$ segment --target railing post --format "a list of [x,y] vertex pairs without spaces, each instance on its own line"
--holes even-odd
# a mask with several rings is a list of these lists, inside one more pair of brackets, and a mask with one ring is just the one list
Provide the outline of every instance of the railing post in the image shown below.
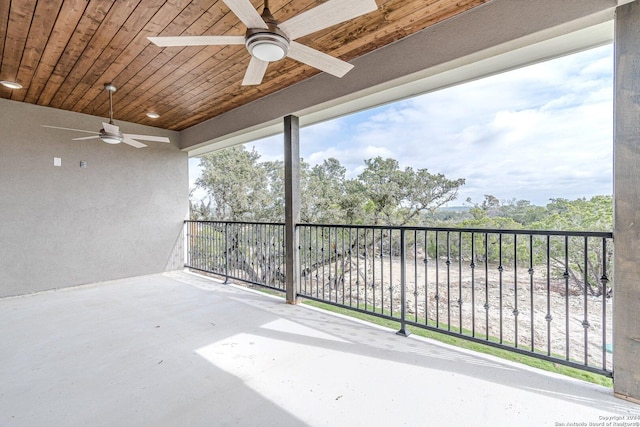
[[229,282],[229,248],[228,229],[229,223],[225,221],[225,279],[224,284],[228,284]]
[[401,319],[400,330],[395,334],[401,335],[406,337],[410,335],[410,332],[406,330],[406,262],[405,234],[405,229],[401,228],[400,231],[400,251],[401,273],[400,286],[401,284]]
[[189,220],[185,220],[183,226],[183,239],[184,243],[183,252],[184,268],[190,266],[190,243],[191,245],[190,238],[190,230],[191,224]]

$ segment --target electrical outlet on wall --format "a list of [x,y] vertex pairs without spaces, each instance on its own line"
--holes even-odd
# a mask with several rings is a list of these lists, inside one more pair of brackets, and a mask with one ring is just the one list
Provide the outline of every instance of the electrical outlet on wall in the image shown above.
[[54,157],[54,166],[56,166],[60,167],[61,165],[61,158],[57,157]]

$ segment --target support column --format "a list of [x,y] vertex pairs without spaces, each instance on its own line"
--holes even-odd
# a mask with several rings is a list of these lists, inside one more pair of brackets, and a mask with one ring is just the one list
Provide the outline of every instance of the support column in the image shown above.
[[616,396],[640,403],[640,184],[640,0],[619,7],[616,12],[615,33],[615,60],[614,123],[614,228],[615,250],[614,265],[613,338],[614,392]]
[[284,118],[284,170],[285,192],[285,239],[286,261],[286,303],[291,304],[296,304],[299,281],[299,235],[296,225],[300,220],[300,165],[299,142],[299,121],[297,116],[289,115]]

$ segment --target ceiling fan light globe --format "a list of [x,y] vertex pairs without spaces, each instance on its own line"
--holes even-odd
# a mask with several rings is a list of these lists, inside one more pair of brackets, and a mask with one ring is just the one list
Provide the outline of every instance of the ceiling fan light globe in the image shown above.
[[283,35],[276,32],[268,32],[264,31],[254,32],[250,30],[247,35],[245,44],[247,49],[252,56],[260,60],[267,62],[273,62],[282,59],[287,55],[289,47],[289,40]]
[[119,144],[121,141],[121,139],[113,136],[102,136],[100,137],[103,142],[110,144]]
[[259,43],[254,45],[251,54],[255,57],[263,61],[269,62],[273,62],[282,59],[286,56],[286,52],[281,46],[267,42]]

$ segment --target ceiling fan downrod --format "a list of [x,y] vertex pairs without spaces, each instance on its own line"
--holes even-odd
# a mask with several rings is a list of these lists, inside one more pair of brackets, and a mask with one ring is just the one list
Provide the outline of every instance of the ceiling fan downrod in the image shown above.
[[272,26],[275,27],[280,23],[276,20],[271,13],[269,7],[269,2],[268,0],[264,0],[264,4],[263,11],[261,15],[261,16],[265,22],[270,28],[272,30],[273,30]]
[[109,121],[108,125],[104,123],[99,135],[101,140],[106,143],[113,144],[118,144],[124,141],[123,136],[118,127],[114,125],[113,120],[113,109],[112,94],[116,91],[116,87],[111,83],[109,83],[104,86],[105,90],[109,93]]
[[116,86],[111,83],[109,83],[104,85],[105,90],[109,93],[109,124],[114,124],[113,121],[113,112],[112,95],[116,90]]

